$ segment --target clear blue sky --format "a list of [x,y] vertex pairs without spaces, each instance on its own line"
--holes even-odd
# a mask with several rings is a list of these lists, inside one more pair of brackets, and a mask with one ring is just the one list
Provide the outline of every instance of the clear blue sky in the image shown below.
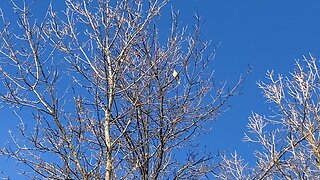
[[202,34],[204,38],[212,40],[215,43],[221,42],[221,46],[217,51],[217,56],[213,65],[216,70],[216,80],[226,80],[231,84],[235,82],[240,74],[245,72],[249,64],[253,66],[253,72],[247,79],[244,85],[243,91],[243,95],[234,98],[230,103],[232,107],[229,111],[222,115],[214,125],[211,137],[207,141],[212,150],[222,150],[226,149],[232,151],[237,150],[244,157],[252,162],[252,154],[254,150],[254,145],[241,142],[244,132],[247,130],[246,125],[248,121],[248,117],[252,111],[263,114],[270,114],[267,104],[256,84],[257,81],[264,80],[265,76],[266,70],[274,69],[276,73],[288,75],[289,71],[293,70],[295,60],[311,53],[315,58],[320,58],[320,1],[312,0],[306,1],[290,0],[270,0],[266,1],[246,0],[196,0],[194,1],[174,1],[172,4],[177,8],[181,10],[182,19],[183,23],[188,23],[188,19],[193,11],[198,11],[206,21],[203,27]]
[[[230,0],[173,0],[171,3],[174,9],[180,9],[181,25],[191,25],[193,13],[197,11],[206,21],[202,28],[202,39],[212,40],[212,43],[221,44],[217,51],[217,55],[213,65],[216,70],[216,81],[226,80],[230,86],[236,82],[240,74],[246,72],[249,64],[253,66],[253,72],[246,80],[243,90],[243,95],[236,97],[228,103],[233,107],[219,118],[212,128],[212,133],[208,136],[203,141],[212,152],[227,150],[232,151],[237,150],[244,158],[253,163],[252,154],[254,150],[254,145],[243,143],[241,140],[245,131],[248,118],[252,111],[264,114],[270,113],[260,91],[255,83],[259,80],[263,80],[266,70],[274,69],[278,73],[286,74],[294,68],[294,60],[310,53],[316,58],[320,58],[320,1],[316,0],[303,1],[299,0]],[[0,138],[1,145],[6,137],[9,128],[14,129],[16,120],[11,119],[12,113],[0,110],[1,115]],[[8,165],[4,161],[0,161],[0,172],[5,170]],[[7,4],[4,0],[0,2],[0,6],[9,10]],[[58,0],[53,3],[62,2]]]

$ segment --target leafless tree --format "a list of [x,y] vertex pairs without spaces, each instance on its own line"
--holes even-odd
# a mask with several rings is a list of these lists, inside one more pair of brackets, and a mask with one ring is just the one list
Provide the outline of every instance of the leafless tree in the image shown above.
[[[203,127],[225,110],[224,105],[228,98],[238,93],[237,89],[241,83],[242,79],[232,88],[226,89],[224,84],[214,86],[211,65],[214,54],[206,51],[210,43],[201,41],[199,36],[201,20],[195,15],[195,24],[191,29],[179,27],[178,13],[172,10],[170,29],[160,35],[158,27],[161,11],[168,1],[164,0],[126,0],[116,1],[92,0],[80,2],[71,0],[65,0],[65,9],[61,12],[54,11],[55,1],[51,4],[43,17],[36,17],[31,9],[36,6],[12,2],[18,24],[10,23],[2,12],[3,27],[1,31],[0,70],[2,83],[0,95],[3,108],[12,107],[20,111],[15,111],[21,122],[19,126],[20,134],[11,131],[12,142],[0,150],[0,155],[5,155],[26,165],[33,173],[29,174],[27,170],[22,173],[36,179],[155,179],[192,179],[204,177],[213,170],[209,162],[213,157],[198,152],[189,145],[196,145],[195,137],[202,132]],[[179,151],[188,153],[181,158]]]
[[273,71],[268,71],[267,76],[269,83],[260,82],[258,85],[262,90],[267,102],[271,103],[272,115],[265,116],[253,113],[249,120],[248,128],[250,133],[245,134],[244,140],[249,142],[256,143],[261,147],[255,152],[256,162],[256,167],[250,168],[247,163],[236,154],[232,154],[232,158],[222,155],[222,161],[220,165],[217,169],[216,176],[222,179],[318,179],[320,176],[320,115],[320,81],[318,61],[310,55],[309,59],[306,57],[301,61],[296,61],[296,68],[289,76],[275,75]]

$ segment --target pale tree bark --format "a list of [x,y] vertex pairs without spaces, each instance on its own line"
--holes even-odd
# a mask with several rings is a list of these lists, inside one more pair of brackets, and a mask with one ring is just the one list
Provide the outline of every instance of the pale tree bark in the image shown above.
[[[1,39],[0,77],[3,82],[0,93],[2,105],[11,106],[16,110],[21,109],[22,113],[16,113],[21,120],[19,127],[20,135],[11,134],[12,138],[11,143],[0,150],[0,154],[14,159],[28,166],[30,170],[21,172],[35,179],[154,179],[192,179],[205,177],[212,172],[212,156],[199,153],[193,148],[197,137],[211,121],[228,108],[224,104],[231,97],[239,93],[238,89],[244,78],[226,91],[226,83],[215,87],[211,66],[215,51],[208,51],[210,43],[201,41],[199,36],[201,19],[196,15],[194,29],[179,28],[178,13],[172,11],[171,16],[171,26],[168,32],[160,33],[157,23],[161,18],[160,13],[169,1],[163,0],[81,1],[65,0],[65,9],[56,13],[54,1],[48,8],[44,16],[33,20],[36,13],[32,10],[36,5],[13,3],[18,24],[10,23],[2,13],[3,27],[0,35]],[[175,157],[178,151],[189,151],[184,155],[185,159]],[[25,118],[31,114],[31,118]]]
[[231,159],[226,155],[222,155],[223,159],[216,172],[216,176],[222,179],[230,179],[231,177],[235,179],[317,179],[320,175],[320,139],[319,135],[320,131],[319,111],[320,109],[319,96],[320,92],[318,60],[311,56],[309,57],[304,57],[303,60],[296,62],[296,68],[289,76],[275,75],[273,71],[267,71],[268,83],[260,82],[257,85],[262,89],[264,96],[271,105],[272,114],[268,116],[264,116],[254,113],[249,119],[249,133],[245,134],[244,140],[250,142],[258,144],[261,147],[254,153],[257,160],[257,167],[249,167],[247,163],[242,159],[238,155]]

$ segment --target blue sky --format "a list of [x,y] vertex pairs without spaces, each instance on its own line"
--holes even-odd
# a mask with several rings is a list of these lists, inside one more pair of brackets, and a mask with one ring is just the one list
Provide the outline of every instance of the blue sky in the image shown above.
[[216,81],[225,80],[231,85],[236,82],[239,75],[245,73],[249,65],[253,65],[253,71],[246,80],[243,89],[243,94],[233,99],[229,103],[233,107],[224,114],[214,123],[211,135],[205,141],[212,151],[218,151],[227,150],[231,152],[238,151],[250,164],[254,164],[253,152],[256,146],[240,141],[247,130],[246,125],[249,117],[253,111],[262,114],[270,115],[269,104],[267,104],[256,84],[260,80],[265,80],[265,74],[267,70],[275,70],[276,73],[280,73],[286,75],[294,69],[295,60],[302,59],[302,55],[308,55],[310,52],[314,57],[319,58],[320,54],[320,1],[312,0],[308,1],[288,0],[283,0],[279,1],[275,0],[264,1],[250,0],[207,0],[183,1],[172,1],[173,6],[180,10],[182,18],[183,24],[188,24],[193,12],[197,11],[205,19],[205,23],[202,28],[202,37],[216,43],[222,42],[217,51],[217,55],[213,65],[216,71]]
[[[232,107],[229,111],[219,117],[212,127],[212,133],[206,137],[203,141],[212,152],[227,150],[232,151],[237,150],[240,154],[250,162],[254,162],[252,155],[255,146],[241,141],[244,133],[247,129],[246,126],[248,118],[252,111],[262,114],[269,114],[268,106],[262,96],[261,91],[257,88],[256,81],[263,80],[266,70],[274,69],[276,73],[286,74],[294,69],[294,59],[301,59],[303,55],[310,53],[316,58],[320,58],[320,1],[314,0],[305,1],[293,0],[258,0],[173,0],[171,3],[174,9],[179,9],[181,17],[181,25],[192,25],[193,21],[191,20],[194,12],[198,12],[205,20],[202,29],[202,39],[212,40],[213,45],[221,43],[217,51],[217,55],[213,65],[216,72],[215,76],[217,81],[226,80],[231,87],[238,79],[239,75],[245,73],[249,65],[253,65],[253,71],[247,79],[243,87],[243,94],[232,99],[229,103]],[[5,110],[0,110],[1,115],[0,119],[2,123],[0,127],[0,142],[3,143],[9,128],[14,129],[16,120],[12,119],[12,113]],[[1,0],[0,6],[8,12],[7,2]],[[5,170],[5,166],[10,166],[2,161],[0,164],[0,172]]]

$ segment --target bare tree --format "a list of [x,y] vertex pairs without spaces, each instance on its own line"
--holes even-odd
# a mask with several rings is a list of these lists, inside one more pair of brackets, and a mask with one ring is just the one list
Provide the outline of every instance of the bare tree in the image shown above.
[[[179,27],[178,12],[171,12],[171,26],[168,32],[161,35],[157,26],[161,11],[168,1],[160,0],[85,1],[81,2],[65,0],[65,9],[60,13],[54,11],[54,4],[50,5],[44,16],[35,18],[31,10],[33,5],[12,3],[19,24],[10,23],[2,13],[3,28],[1,32],[0,67],[2,85],[0,95],[3,108],[10,106],[24,111],[18,115],[22,122],[19,126],[20,134],[11,133],[12,143],[1,149],[0,153],[25,164],[33,173],[21,172],[36,179],[46,178],[53,179],[158,179],[186,179],[204,177],[212,171],[211,156],[198,153],[189,145],[196,145],[194,139],[203,129],[203,125],[208,123],[225,110],[224,105],[227,99],[236,94],[242,79],[231,89],[225,91],[225,84],[214,86],[212,72],[208,68],[214,57],[214,50],[211,54],[206,51],[210,43],[201,41],[199,36],[201,20],[195,15],[195,24],[190,30]],[[184,159],[176,156],[179,151],[188,152]],[[27,129],[26,124],[33,125],[33,129]]]
[[289,77],[280,75],[275,76],[273,71],[268,71],[267,76],[269,83],[260,82],[258,85],[262,90],[267,102],[272,103],[272,115],[268,116],[264,116],[254,113],[249,119],[249,133],[245,135],[244,140],[250,142],[256,143],[261,147],[255,151],[255,156],[257,160],[256,167],[250,168],[246,162],[234,153],[230,159],[225,155],[222,156],[222,161],[217,171],[216,176],[222,179],[318,179],[320,176],[320,116],[320,81],[318,61],[310,55],[309,59],[306,57],[301,61],[296,61],[296,69],[291,73]]

